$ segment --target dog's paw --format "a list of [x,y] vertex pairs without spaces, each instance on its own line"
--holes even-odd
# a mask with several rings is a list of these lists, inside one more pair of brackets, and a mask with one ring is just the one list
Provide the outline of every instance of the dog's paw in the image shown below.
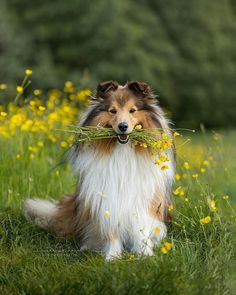
[[80,247],[80,251],[87,251],[91,249],[89,248],[88,245],[85,244]]
[[106,261],[110,261],[115,260],[120,258],[121,253],[106,253],[105,256]]
[[148,240],[136,242],[132,248],[131,251],[136,253],[139,256],[143,256],[141,255],[148,256],[152,256],[154,255],[153,251],[153,247],[154,245],[150,238]]
[[142,254],[145,256],[153,256],[154,254],[153,249],[149,247],[147,247],[143,250]]
[[140,249],[134,248],[133,247],[132,252],[135,252],[139,257],[142,256],[153,256],[154,254],[153,249],[149,247],[146,247],[141,249],[139,248]]
[[109,261],[116,259],[120,257],[122,252],[122,248],[121,244],[118,240],[114,240],[116,241],[108,242],[106,245],[104,250],[105,254],[105,258],[108,262]]

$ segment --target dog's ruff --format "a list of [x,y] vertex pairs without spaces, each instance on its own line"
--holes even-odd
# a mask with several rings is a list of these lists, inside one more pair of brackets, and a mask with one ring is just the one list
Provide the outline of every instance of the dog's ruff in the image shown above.
[[[57,205],[46,200],[30,199],[26,200],[24,207],[25,216],[42,228],[54,231],[59,234],[73,234],[78,236],[83,250],[103,251],[108,260],[119,256],[124,248],[135,252],[139,254],[152,255],[154,246],[158,244],[166,235],[167,230],[162,217],[158,218],[159,215],[151,214],[150,210],[153,200],[157,199],[163,210],[167,210],[168,203],[170,205],[171,188],[174,177],[174,159],[172,149],[166,152],[172,161],[168,163],[169,169],[162,171],[159,166],[154,164],[154,158],[148,153],[137,153],[133,143],[121,144],[117,142],[110,153],[102,153],[93,146],[84,146],[78,151],[72,147],[74,173],[80,174],[80,181],[78,185],[77,192],[70,202],[71,210],[63,211],[64,204]],[[63,230],[63,218],[66,225]],[[160,120],[165,120],[163,115]],[[164,121],[166,127],[168,122]]]

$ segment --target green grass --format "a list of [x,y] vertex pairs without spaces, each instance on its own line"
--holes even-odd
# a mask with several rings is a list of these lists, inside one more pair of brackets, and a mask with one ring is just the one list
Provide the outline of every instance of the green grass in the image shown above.
[[[75,183],[69,166],[63,165],[52,169],[60,160],[63,150],[56,144],[45,142],[45,147],[40,149],[34,160],[30,160],[28,146],[37,144],[37,138],[32,135],[19,135],[13,139],[0,139],[0,288],[0,294],[182,294],[233,294],[236,288],[235,273],[235,243],[236,239],[235,224],[236,184],[236,148],[236,132],[223,133],[222,140],[214,141],[209,134],[193,135],[191,143],[178,148],[178,171],[181,175],[185,173],[189,175],[189,179],[177,181],[176,186],[182,185],[186,193],[184,197],[175,196],[176,202],[173,223],[169,225],[167,241],[172,242],[174,248],[165,255],[161,253],[159,248],[156,248],[154,257],[143,257],[138,259],[125,252],[122,259],[107,263],[101,255],[88,252],[80,253],[78,241],[71,239],[59,239],[37,228],[26,221],[22,214],[21,207],[22,201],[29,196],[34,197],[59,199],[65,193],[73,192]],[[199,173],[199,162],[198,158],[201,153],[202,159],[213,156],[210,166],[205,174],[196,179],[190,177],[194,173]],[[207,202],[207,195],[216,200],[218,211],[214,213],[210,212]],[[201,226],[199,219],[209,214],[213,220],[208,224]],[[182,163],[187,160],[191,163],[191,171],[184,171]],[[229,201],[223,200],[222,195],[230,195]],[[18,152],[22,157],[16,159]],[[183,201],[186,196],[190,202]]]

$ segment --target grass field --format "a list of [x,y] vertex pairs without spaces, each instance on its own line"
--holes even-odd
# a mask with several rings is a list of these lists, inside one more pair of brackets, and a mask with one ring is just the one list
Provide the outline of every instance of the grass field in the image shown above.
[[[174,219],[169,226],[167,239],[155,250],[155,256],[138,258],[132,254],[126,252],[120,260],[108,262],[99,254],[79,252],[79,245],[76,240],[57,238],[37,228],[24,219],[21,208],[23,199],[35,196],[46,199],[59,199],[63,194],[73,192],[75,184],[69,165],[56,166],[69,144],[62,133],[56,131],[53,139],[47,120],[48,133],[43,128],[32,132],[21,127],[25,122],[13,125],[14,132],[8,137],[8,128],[14,121],[9,113],[10,119],[3,112],[1,124],[0,149],[0,294],[182,294],[234,294],[236,289],[235,272],[235,249],[236,161],[236,132],[223,132],[219,135],[211,132],[191,134],[191,141],[183,145],[184,140],[182,138],[177,141],[178,166],[175,185],[173,192],[176,205],[173,209]],[[172,249],[164,253],[160,250],[165,241],[172,243]],[[37,116],[42,119],[46,117],[40,113],[45,111],[42,107]],[[190,135],[185,133],[185,139]]]

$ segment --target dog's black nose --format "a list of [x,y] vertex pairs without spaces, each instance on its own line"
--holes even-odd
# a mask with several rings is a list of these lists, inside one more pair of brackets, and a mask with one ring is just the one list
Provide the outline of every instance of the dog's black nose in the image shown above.
[[128,128],[128,124],[126,122],[122,122],[118,124],[118,127],[120,131],[125,132]]

